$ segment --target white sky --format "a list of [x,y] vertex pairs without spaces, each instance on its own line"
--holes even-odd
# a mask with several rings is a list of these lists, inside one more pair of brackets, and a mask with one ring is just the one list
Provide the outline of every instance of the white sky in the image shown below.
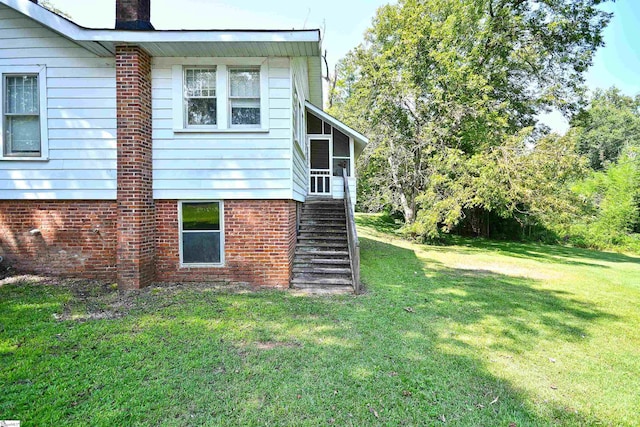
[[[395,3],[395,0],[283,0],[274,1],[252,0],[151,0],[151,22],[158,29],[323,29],[323,47],[327,52],[330,66],[362,41],[364,31],[369,27],[378,7],[388,3]],[[593,66],[587,74],[587,83],[590,88],[606,88],[615,85],[628,95],[640,94],[640,5],[640,0],[621,0],[604,6],[606,10],[615,12],[614,18],[604,34],[606,46],[597,52]],[[115,0],[49,0],[53,5],[70,15],[75,22],[83,26],[93,28],[113,28],[115,20]],[[558,113],[542,116],[544,121],[555,130],[562,132],[568,127],[566,120]]]
[[[323,29],[323,49],[326,49],[329,61],[332,65],[360,42],[378,7],[389,2],[385,0],[282,0],[274,1],[252,0],[151,0],[151,21],[156,29]],[[50,3],[71,16],[74,22],[86,27],[95,28],[113,28],[115,21],[115,0],[50,0]]]

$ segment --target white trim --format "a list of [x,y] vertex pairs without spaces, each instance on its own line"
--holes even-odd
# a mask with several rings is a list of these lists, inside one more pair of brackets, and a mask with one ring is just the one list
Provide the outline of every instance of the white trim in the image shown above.
[[355,146],[354,148],[355,143],[353,139],[354,138],[349,137],[350,162],[350,178],[356,176],[355,161]]
[[246,127],[235,127],[226,129],[214,128],[198,128],[196,127],[194,128],[173,129],[173,132],[177,134],[183,133],[186,134],[195,133],[193,134],[212,133],[268,133],[270,129],[266,128]]
[[[269,68],[267,58],[184,58],[182,64],[172,64],[172,106],[173,128],[174,133],[224,133],[228,132],[257,133],[264,133],[269,131]],[[203,66],[216,67],[217,125],[205,126],[187,126],[185,121],[184,88],[184,68]],[[260,66],[260,94],[261,122],[259,126],[253,126],[231,125],[230,120],[229,85],[229,77],[228,68],[236,65],[241,66]]]
[[217,65],[218,72],[217,77],[217,92],[219,95],[217,99],[217,115],[218,129],[223,130],[229,129],[228,106],[228,70],[227,65]]
[[[179,233],[178,239],[179,241],[179,262],[180,268],[213,268],[211,267],[219,268],[225,266],[225,251],[224,212],[224,204],[223,200],[178,200],[178,211]],[[183,238],[182,240],[183,230],[182,207],[183,203],[219,203],[219,216],[220,228],[219,232],[220,236],[220,263],[184,263],[183,258]],[[211,233],[215,233],[217,231],[210,231]]]
[[[46,66],[41,65],[35,66],[6,66],[0,67],[0,78],[2,81],[0,87],[0,161],[45,161],[49,160],[48,131],[48,114]],[[40,156],[5,156],[4,132],[5,84],[4,74],[38,74],[39,104],[40,136]]]
[[313,169],[311,166],[311,153],[312,151],[310,145],[312,140],[325,140],[328,142],[329,168],[328,167],[329,175],[329,192],[325,193],[311,192],[311,176],[310,172],[307,181],[307,191],[308,195],[317,195],[319,194],[332,196],[333,194],[332,184],[333,180],[333,140],[332,135],[320,134],[308,134],[307,137],[308,150],[309,154],[307,163],[309,172]]

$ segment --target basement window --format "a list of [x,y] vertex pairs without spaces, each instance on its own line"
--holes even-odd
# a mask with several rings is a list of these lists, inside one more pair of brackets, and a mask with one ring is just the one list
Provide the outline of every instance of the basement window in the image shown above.
[[181,201],[179,205],[180,231],[180,261],[182,266],[219,266],[223,264],[223,250],[224,246],[223,231],[223,203],[219,201]]

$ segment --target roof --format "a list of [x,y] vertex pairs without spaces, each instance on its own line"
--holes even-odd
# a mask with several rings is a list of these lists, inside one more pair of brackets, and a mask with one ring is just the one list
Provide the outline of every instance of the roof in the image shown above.
[[161,30],[139,31],[85,28],[28,0],[0,0],[1,3],[23,14],[59,34],[73,41],[100,56],[114,56],[116,44],[130,43],[138,45],[144,49],[152,56],[223,56],[245,57],[268,56],[321,56],[320,31],[316,29],[312,30]]
[[306,108],[319,118],[333,126],[353,139],[355,143],[356,153],[356,157],[360,154],[369,141],[368,138],[348,126],[342,122],[306,100],[305,104]]

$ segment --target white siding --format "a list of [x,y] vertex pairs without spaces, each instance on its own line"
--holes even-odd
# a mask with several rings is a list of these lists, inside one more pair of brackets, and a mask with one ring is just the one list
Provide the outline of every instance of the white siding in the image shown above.
[[[344,186],[343,177],[332,177],[332,197],[335,199],[344,199]],[[356,177],[349,177],[349,191],[352,202],[355,207],[356,199]]]
[[47,161],[22,161],[0,160],[0,199],[116,199],[116,154],[115,63],[112,58],[100,58],[11,9],[0,4],[0,69],[7,70],[16,66],[46,65],[49,151]]
[[172,69],[174,65],[191,65],[203,60],[194,58],[156,58],[152,63],[153,107],[153,131],[154,199],[292,199],[291,156],[291,83],[290,62],[288,58],[271,58],[267,61],[268,75],[269,119],[267,131],[245,132],[174,132],[173,93]]
[[323,105],[322,69],[322,60],[319,55],[318,57],[307,57],[308,66],[309,96],[308,100],[317,107],[322,109]]
[[[292,160],[293,194],[293,199],[299,201],[303,202],[307,196],[308,184],[308,173],[307,160],[304,153],[298,143],[292,142],[293,162]],[[291,62],[291,68],[292,80],[299,95],[304,100],[309,99],[308,68],[306,58],[293,58]],[[306,144],[306,127],[303,122],[303,130],[300,136],[302,145]],[[304,103],[300,109],[304,112]],[[304,114],[303,112],[302,119],[304,122]]]

